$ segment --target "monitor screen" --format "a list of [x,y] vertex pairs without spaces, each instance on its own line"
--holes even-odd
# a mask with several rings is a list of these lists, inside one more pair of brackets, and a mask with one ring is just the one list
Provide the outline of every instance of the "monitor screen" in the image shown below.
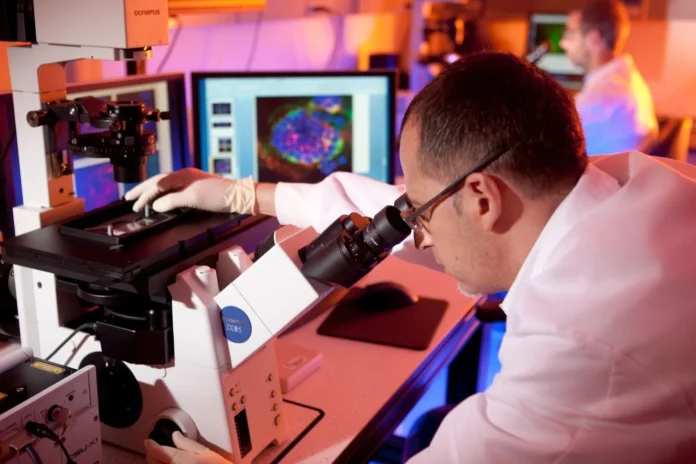
[[314,73],[196,73],[192,74],[195,147],[194,157],[199,168],[222,176],[237,179],[251,176],[258,182],[317,182],[336,171],[354,172],[387,183],[393,183],[395,90],[395,73],[389,72],[369,72]]
[[[148,107],[171,112],[171,120],[156,123],[150,122],[145,125],[145,129],[155,132],[157,139],[156,153],[148,159],[147,168],[148,177],[165,172],[169,172],[193,165],[189,149],[184,74],[169,74],[152,76],[137,76],[116,80],[103,81],[95,83],[72,85],[68,87],[68,98],[73,99],[88,96],[116,101],[140,101]],[[124,184],[116,183],[113,178],[113,168],[108,159],[73,156],[74,184],[76,195],[84,199],[86,211],[90,211],[118,200],[136,184]],[[7,210],[22,203],[22,196],[17,147],[15,140],[7,155],[10,165],[12,176],[4,176]],[[14,119],[12,101],[12,97],[10,93],[0,95],[0,115],[4,114],[2,107],[9,108],[9,117],[5,124],[6,130],[14,131]],[[82,125],[82,132],[101,131],[88,125]],[[8,214],[11,218],[11,210]]]
[[528,52],[530,52],[545,41],[549,43],[549,51],[538,61],[537,65],[542,69],[555,76],[561,77],[580,78],[584,75],[584,70],[571,62],[563,50],[560,45],[568,18],[568,14],[543,14],[539,13],[530,15],[529,28],[529,33]]

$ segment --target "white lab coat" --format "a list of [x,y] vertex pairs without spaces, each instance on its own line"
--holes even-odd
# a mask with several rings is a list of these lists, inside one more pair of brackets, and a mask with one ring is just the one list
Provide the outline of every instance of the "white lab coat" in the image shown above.
[[[344,172],[336,172],[318,184],[284,183],[277,184],[275,199],[276,215],[280,224],[301,227],[312,227],[321,232],[343,214],[355,212],[372,217],[388,204],[393,204],[395,200],[406,191],[403,185],[396,186],[380,182],[366,177]],[[438,270],[443,270],[436,262],[432,253],[426,253],[416,250],[412,235],[392,250],[392,254],[408,261],[420,264]]]
[[587,143],[588,155],[620,153],[632,150],[640,150],[657,137],[658,129],[651,93],[630,55],[624,55],[614,59],[600,68],[586,74],[582,90],[576,95],[576,104],[581,120]]
[[[580,182],[552,216],[502,304],[509,320],[499,356],[503,367],[488,390],[462,401],[445,419],[428,449],[411,459],[410,464],[483,463],[573,463],[642,464],[696,462],[696,232],[696,167],[634,153],[594,158]],[[321,228],[343,213],[354,211],[370,214],[398,196],[402,190],[349,174],[338,174],[315,186],[280,184],[276,197],[281,222]],[[402,257],[431,265],[428,252],[413,253],[412,240],[398,250]]]

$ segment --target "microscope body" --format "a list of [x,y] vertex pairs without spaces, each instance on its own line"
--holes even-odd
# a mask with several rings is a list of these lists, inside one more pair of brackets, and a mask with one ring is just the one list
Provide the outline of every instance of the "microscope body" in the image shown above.
[[[150,47],[168,43],[167,0],[32,0],[30,9],[27,0],[9,0],[16,2],[15,16],[4,18],[12,27],[8,27],[9,36],[2,39],[19,43],[8,48],[8,59],[15,114],[23,204],[14,208],[15,234],[20,235],[84,213],[84,200],[75,196],[71,159],[64,145],[54,143],[59,134],[49,133],[52,129],[31,127],[27,120],[28,114],[43,109],[48,102],[64,101],[67,97],[65,64],[86,58],[117,61],[149,58],[152,54]],[[70,315],[62,314],[54,275],[16,265],[14,270],[21,342],[38,353],[50,351],[53,337],[45,333],[59,327]]]
[[[245,464],[251,461],[270,445],[284,442],[286,438],[283,403],[274,343],[276,336],[304,313],[331,293],[333,286],[304,276],[298,251],[319,236],[312,228],[302,230],[287,225],[274,233],[276,244],[253,263],[247,254],[240,247],[233,247],[219,254],[215,268],[195,266],[180,274],[171,288],[177,375],[181,377],[182,385],[170,385],[170,392],[181,391],[180,407],[192,417],[204,442],[236,464]],[[206,388],[200,395],[184,395],[192,378],[199,389]]]
[[466,55],[484,49],[486,45],[481,35],[478,24],[483,8],[483,3],[479,0],[471,0],[464,2],[435,1],[423,3],[422,8],[423,21],[422,40],[419,46],[418,57],[418,63],[426,67],[432,76],[439,74],[445,67]]
[[[192,251],[176,263],[169,260],[167,266],[155,271],[151,280],[168,291],[167,309],[159,314],[170,314],[174,356],[161,364],[108,357],[98,337],[80,331],[50,360],[76,369],[94,366],[97,372],[102,440],[144,453],[143,440],[155,436],[166,440],[176,428],[238,464],[249,463],[270,444],[284,441],[283,408],[273,340],[287,326],[331,292],[333,286],[349,287],[385,258],[393,247],[411,233],[397,209],[389,205],[372,220],[355,214],[343,216],[319,235],[312,229],[281,228],[273,236],[272,244],[250,259],[239,246],[240,237],[221,232],[220,242],[212,242],[213,229],[187,230]],[[85,122],[98,127],[109,122],[113,109],[106,108],[97,118],[83,111],[83,106],[66,104],[65,63],[82,59],[127,60],[149,58],[151,46],[168,42],[167,0],[33,0],[33,20],[22,17],[21,33],[11,40],[30,42],[9,48],[8,53],[17,127],[17,135],[24,205],[14,209],[16,240],[4,242],[5,260],[13,264],[22,343],[40,358],[45,357],[74,332],[66,326],[91,314],[77,296],[58,290],[67,281],[93,285],[89,265],[77,272],[83,261],[48,253],[42,244],[25,245],[44,232],[55,232],[59,244],[74,240],[58,233],[58,223],[84,215],[84,201],[75,197],[69,153],[75,150],[73,130]],[[67,146],[60,145],[56,118],[71,124]],[[103,288],[109,291],[128,282],[104,282]],[[96,254],[119,253],[108,247]],[[31,0],[13,0],[26,5]],[[120,127],[106,129],[121,133]],[[139,296],[152,297],[147,291]]]
[[[232,245],[215,255],[212,265],[194,265],[180,273],[169,287],[174,335],[174,359],[167,365],[150,365],[113,362],[112,378],[116,377],[113,391],[100,382],[100,396],[110,401],[100,403],[103,440],[144,454],[143,440],[149,437],[156,438],[166,433],[161,426],[177,429],[190,438],[199,441],[236,464],[248,464],[270,445],[286,441],[284,409],[274,343],[276,336],[304,313],[331,293],[334,287],[304,275],[297,251],[319,236],[312,228],[300,230],[290,225],[275,231],[276,244],[254,262],[239,245]],[[103,350],[99,341],[85,333],[77,336],[54,356],[54,361],[73,367],[84,367]],[[57,345],[62,339],[54,332],[53,345]]]
[[114,61],[150,58],[152,46],[166,44],[168,40],[167,0],[67,0],[58,2],[51,0],[33,0],[33,15],[24,15],[25,38],[34,40],[8,48],[8,59],[15,112],[24,204],[33,207],[54,208],[76,201],[73,186],[69,163],[48,147],[45,138],[37,137],[37,131],[25,123],[28,113],[40,109],[43,103],[65,99],[67,94],[65,66],[68,62],[86,59],[110,60]]
[[[102,357],[102,345],[94,336],[81,332],[53,356],[52,361],[77,369],[91,369],[117,380],[109,384],[99,380],[101,433],[104,441],[143,453],[143,439],[171,434],[172,427],[211,447],[237,464],[248,463],[269,444],[285,440],[282,399],[273,344],[273,316],[279,313],[296,314],[312,304],[328,286],[308,283],[299,270],[297,261],[287,257],[298,251],[290,243],[300,244],[297,237],[271,251],[248,269],[257,276],[252,278],[241,272],[250,262],[247,255],[230,240],[231,250],[202,252],[200,259],[217,262],[214,267],[194,266],[179,274],[169,288],[175,357],[163,365],[135,364]],[[80,59],[129,60],[150,58],[152,46],[168,43],[167,0],[33,0],[33,15],[18,7],[14,36],[1,38],[19,43],[8,50],[24,204],[14,209],[16,235],[27,234],[84,214],[84,201],[75,196],[69,146],[58,142],[66,137],[49,120],[61,111],[67,111],[65,119],[76,125],[95,122],[95,118],[74,116],[82,107],[66,105],[66,63]],[[22,343],[44,358],[73,332],[64,325],[82,316],[85,306],[59,289],[59,279],[45,267],[13,265]],[[260,282],[268,282],[267,267],[272,260],[280,266],[270,277],[287,283],[290,288],[306,288],[311,290],[296,300],[297,292],[278,298],[287,304],[254,326],[249,340],[232,342],[233,335],[225,336],[222,316],[215,299],[225,287],[230,305],[242,307],[244,298],[258,293]],[[310,231],[301,236],[308,241],[314,236]],[[288,324],[276,324],[276,331]],[[27,6],[26,0],[16,0],[20,4]]]

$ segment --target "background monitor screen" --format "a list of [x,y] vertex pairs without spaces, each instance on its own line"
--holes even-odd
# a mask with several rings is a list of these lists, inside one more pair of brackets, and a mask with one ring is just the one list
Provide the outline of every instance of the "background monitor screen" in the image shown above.
[[529,22],[529,31],[528,52],[530,52],[546,40],[549,44],[549,52],[542,57],[537,64],[542,69],[555,76],[570,77],[581,78],[584,74],[584,70],[571,62],[563,50],[560,45],[568,18],[568,14],[531,14]]
[[[160,173],[169,172],[193,165],[189,147],[184,74],[176,74],[151,76],[137,76],[124,79],[104,81],[88,84],[72,85],[68,87],[68,98],[72,99],[89,96],[116,101],[140,101],[150,108],[171,112],[171,120],[158,122],[149,122],[143,127],[156,133],[157,141],[156,153],[147,160],[147,176],[151,177]],[[86,211],[90,211],[118,200],[136,184],[120,184],[113,180],[113,168],[108,159],[73,156],[74,184],[76,195],[84,199]],[[11,172],[12,176],[0,176],[4,189],[6,217],[12,218],[11,208],[22,203],[22,192],[20,176],[19,156],[15,139],[12,143],[6,156],[7,160],[3,165],[3,173]],[[5,121],[0,117],[0,149],[4,148],[2,134],[6,131],[10,136],[14,131],[14,119],[12,97],[9,93],[0,95],[0,116],[8,115]],[[84,133],[92,131],[102,131],[83,124],[81,128]],[[13,229],[5,224],[3,231]]]
[[365,72],[317,73],[194,73],[192,77],[194,114],[195,156],[198,168],[226,177],[237,179],[251,176],[259,182],[318,182],[333,172],[344,171],[361,174],[383,182],[393,183],[395,87],[394,72]]

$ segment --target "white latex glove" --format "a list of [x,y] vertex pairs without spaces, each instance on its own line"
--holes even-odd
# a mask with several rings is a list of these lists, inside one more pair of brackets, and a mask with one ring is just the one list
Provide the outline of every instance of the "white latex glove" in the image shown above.
[[148,464],[232,464],[231,462],[210,450],[203,445],[184,436],[179,432],[173,432],[172,439],[177,448],[160,445],[152,440],[145,440],[146,457]]
[[124,198],[128,201],[135,201],[133,211],[140,211],[148,204],[152,204],[152,208],[158,212],[164,212],[178,208],[191,208],[213,212],[226,213],[255,214],[256,197],[254,181],[250,178],[239,180],[226,179],[192,168],[187,168],[171,173],[157,175],[143,182],[129,191]]

